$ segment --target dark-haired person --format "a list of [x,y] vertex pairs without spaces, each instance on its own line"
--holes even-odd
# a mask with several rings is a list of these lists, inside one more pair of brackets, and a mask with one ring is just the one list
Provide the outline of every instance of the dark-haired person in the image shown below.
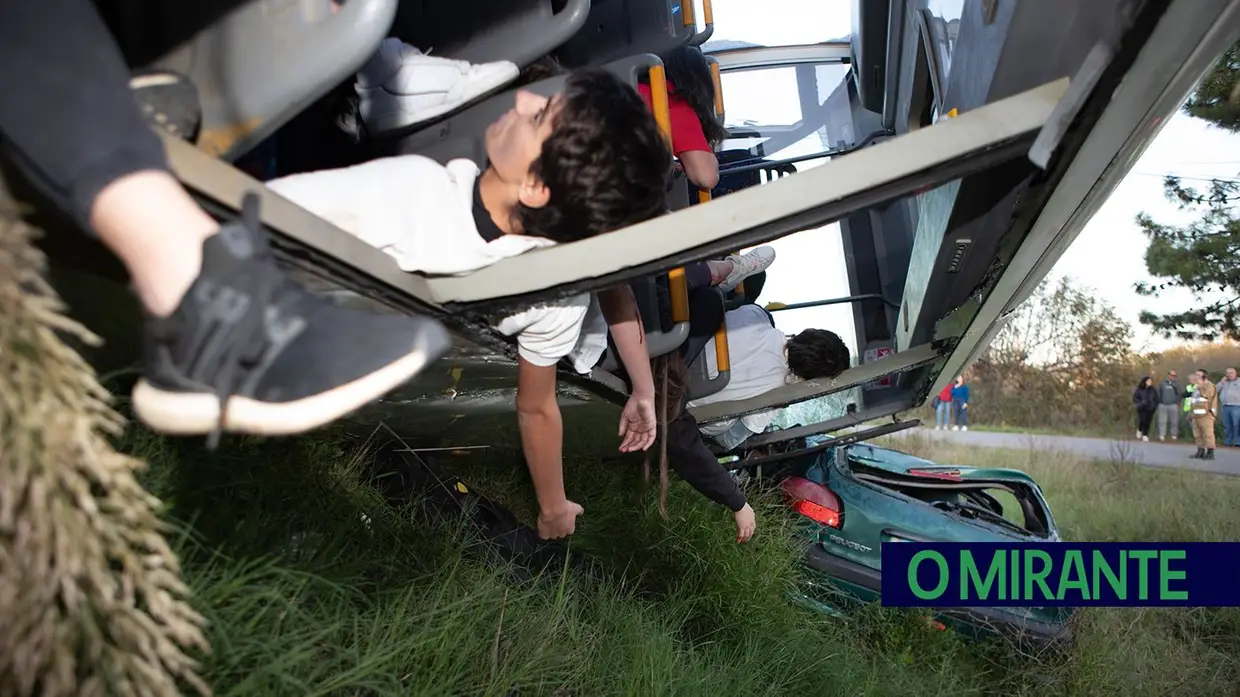
[[1133,390],[1132,399],[1137,416],[1137,427],[1136,438],[1148,443],[1150,427],[1159,403],[1158,392],[1154,386],[1152,377],[1144,376]]
[[[672,159],[655,121],[634,89],[602,69],[572,72],[561,93],[550,98],[519,89],[512,108],[486,129],[486,167],[462,158],[443,165],[423,156],[407,155],[377,159],[351,167],[299,174],[268,182],[270,189],[389,254],[404,271],[440,274],[465,274],[534,248],[593,237],[659,215],[664,209],[664,182]],[[594,296],[588,293],[532,307],[502,319],[496,329],[517,339],[519,357],[517,407],[524,452],[541,508],[537,529],[544,538],[569,536],[583,508],[567,498],[564,490],[561,457],[563,431],[556,395],[556,365],[577,346],[586,316],[594,307],[608,322],[621,359],[634,378],[634,391],[622,417],[622,430],[630,429],[621,450],[646,449],[654,439],[654,389],[640,319],[628,286]]]
[[[750,398],[794,381],[836,376],[850,366],[849,349],[836,334],[826,330],[808,329],[788,338],[774,326],[773,318],[762,306],[744,305],[726,313],[726,324],[731,360],[731,372],[728,386],[716,394],[683,404],[667,424],[667,453],[671,466],[692,486],[706,497],[730,510],[736,522],[738,543],[747,542],[756,531],[756,516],[732,474],[725,469],[703,439],[709,437],[727,449],[736,448],[747,438],[766,429],[779,411],[773,410],[701,426],[687,409],[691,406]],[[714,352],[708,342],[700,352],[712,373],[716,370]],[[686,355],[689,362],[698,356]]]
[[196,102],[194,87],[178,75],[164,71],[132,75],[94,3],[84,0],[0,2],[0,146],[32,186],[82,230],[95,236],[123,262],[144,312],[143,375],[134,388],[132,403],[137,417],[154,430],[183,436],[235,432],[262,435],[301,433],[333,421],[409,380],[451,345],[445,329],[430,318],[371,312],[337,305],[297,284],[274,263],[251,198],[244,215],[221,224],[199,206],[171,173],[163,144],[151,126],[157,121],[173,136],[191,137],[200,125],[200,112],[183,106]]
[[[821,329],[806,329],[790,338],[777,328],[770,313],[758,305],[744,305],[725,314],[730,359],[730,380],[724,389],[714,394],[688,403],[691,408],[713,403],[749,399],[789,383],[838,375],[850,366],[850,352],[839,336],[832,331]],[[737,447],[750,437],[763,432],[778,414],[777,408],[703,426],[701,432],[729,450]],[[703,355],[710,373],[717,372],[714,351],[708,346]]]
[[[664,65],[670,109],[672,149],[690,182],[703,189],[711,190],[719,183],[719,164],[715,151],[726,137],[727,132],[719,122],[715,110],[715,86],[709,65],[701,51],[693,47],[686,46],[674,50],[660,57]],[[653,103],[648,77],[639,82],[638,89],[649,106]]]

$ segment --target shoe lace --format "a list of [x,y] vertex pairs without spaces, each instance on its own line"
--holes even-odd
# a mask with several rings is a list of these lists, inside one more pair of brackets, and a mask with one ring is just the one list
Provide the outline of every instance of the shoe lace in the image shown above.
[[[255,273],[254,265],[239,265],[223,274],[220,280],[227,286],[244,289],[249,298],[249,304],[230,332],[230,340],[223,341],[213,362],[216,368],[212,382],[219,405],[217,426],[207,435],[207,447],[212,450],[217,447],[223,430],[231,397],[237,393],[248,394],[274,360],[301,330],[279,331],[274,338],[268,325],[281,323],[282,319],[290,316],[301,296],[291,278],[280,272]],[[259,197],[253,193],[247,193],[243,199],[240,222],[248,232],[253,244],[252,258],[263,266],[272,259],[273,255],[269,242],[263,233],[259,216]],[[300,317],[295,322],[305,323]]]

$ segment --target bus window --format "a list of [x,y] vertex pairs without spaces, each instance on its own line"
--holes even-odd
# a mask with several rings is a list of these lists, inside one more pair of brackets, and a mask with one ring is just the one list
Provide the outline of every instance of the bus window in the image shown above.
[[941,75],[945,79],[950,71],[951,58],[958,36],[961,16],[963,12],[963,0],[929,0],[926,4],[926,11],[930,16],[928,27],[930,31],[933,48],[936,52]]
[[848,72],[848,65],[835,63],[808,64],[776,66],[724,72],[721,77],[722,88],[727,100],[726,126],[731,134],[720,150],[747,150],[757,156],[768,159],[778,159],[819,153],[836,146],[827,136],[831,110],[828,100],[841,86]]

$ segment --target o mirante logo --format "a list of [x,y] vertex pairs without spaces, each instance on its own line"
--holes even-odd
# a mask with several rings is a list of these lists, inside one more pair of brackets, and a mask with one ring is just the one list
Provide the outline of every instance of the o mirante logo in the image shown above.
[[903,542],[882,544],[882,604],[889,606],[947,607],[1082,606],[1240,606],[1240,585],[1234,582],[1240,575],[1240,543],[931,543]]

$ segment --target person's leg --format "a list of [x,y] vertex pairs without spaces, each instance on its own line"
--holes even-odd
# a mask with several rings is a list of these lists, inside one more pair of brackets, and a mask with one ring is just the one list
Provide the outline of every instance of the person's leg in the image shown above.
[[1203,457],[1205,453],[1205,445],[1204,432],[1202,427],[1203,419],[1199,418],[1190,417],[1192,434],[1197,448],[1196,453],[1190,457],[1195,459],[1199,459]]
[[1222,407],[1222,414],[1224,421],[1224,445],[1231,446],[1240,446],[1240,405],[1226,405]]
[[244,219],[222,227],[198,207],[168,170],[162,144],[142,118],[129,86],[129,74],[111,37],[90,0],[51,0],[39,3],[0,2],[0,142],[29,180],[87,231],[93,231],[124,262],[148,316],[144,376],[133,393],[137,416],[159,431],[184,434],[217,433],[224,430],[262,434],[295,433],[322,425],[378,397],[415,374],[448,346],[447,334],[438,323],[423,318],[371,313],[336,307],[293,284],[275,265],[258,222],[256,198]]
[[739,447],[746,441],[755,434],[747,428],[742,419],[736,419],[734,423],[723,433],[712,438],[718,446],[722,448],[726,451],[730,451]]
[[1216,417],[1212,415],[1208,415],[1200,419],[1202,430],[1202,437],[1204,446],[1206,450],[1204,459],[1214,459],[1214,452],[1216,447],[1215,434],[1215,423]]
[[969,421],[968,409],[966,403],[961,403],[959,414],[959,424],[962,429],[967,429]]
[[945,401],[941,401],[938,406],[936,412],[936,427],[946,429],[950,424],[950,402]]
[[1165,439],[1167,431],[1168,418],[1167,405],[1160,403],[1156,409],[1156,424],[1157,434],[1160,441]]
[[700,288],[707,288],[714,285],[715,269],[712,264],[717,265],[725,262],[708,261],[706,262],[695,262],[684,266],[685,276],[687,288],[691,292]]
[[724,260],[714,260],[692,263],[685,266],[686,282],[690,289],[702,287],[718,286],[727,293],[743,280],[768,268],[775,259],[775,251],[771,246],[761,246],[741,256],[731,255]]

